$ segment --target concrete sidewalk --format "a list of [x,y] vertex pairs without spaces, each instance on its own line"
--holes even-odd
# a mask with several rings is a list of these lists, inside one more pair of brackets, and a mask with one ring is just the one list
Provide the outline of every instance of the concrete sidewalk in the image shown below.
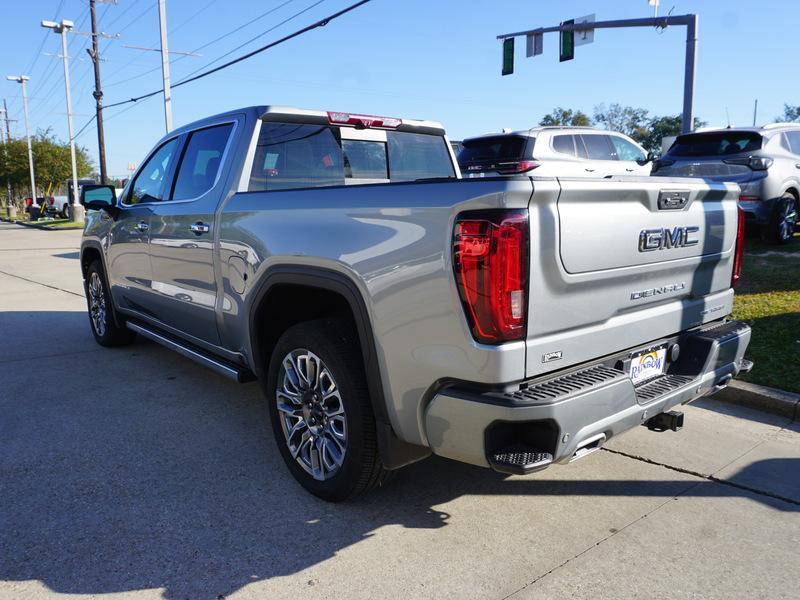
[[510,477],[436,458],[402,469],[389,485],[355,504],[329,505],[306,494],[287,473],[272,439],[265,404],[257,384],[236,385],[156,345],[142,341],[122,349],[97,347],[90,334],[77,259],[80,232],[44,232],[0,223],[0,598],[112,595],[116,598],[631,598],[795,598],[800,547],[800,426],[773,415],[706,400],[686,408],[686,426],[681,432],[652,433],[642,427],[610,442],[606,449],[573,464],[526,477]]

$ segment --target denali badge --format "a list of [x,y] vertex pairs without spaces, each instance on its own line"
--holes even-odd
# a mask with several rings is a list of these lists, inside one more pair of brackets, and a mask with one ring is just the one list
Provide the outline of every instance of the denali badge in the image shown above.
[[683,290],[686,288],[685,282],[681,282],[662,286],[663,287],[652,288],[640,291],[632,292],[630,296],[631,300],[635,300],[666,294]]
[[543,354],[542,358],[542,362],[545,363],[553,361],[562,359],[562,351],[554,351]]
[[691,235],[699,231],[699,227],[695,226],[686,226],[688,227],[662,228],[641,230],[639,237],[639,251],[644,252],[667,249],[686,247],[698,244],[699,240],[690,238]]

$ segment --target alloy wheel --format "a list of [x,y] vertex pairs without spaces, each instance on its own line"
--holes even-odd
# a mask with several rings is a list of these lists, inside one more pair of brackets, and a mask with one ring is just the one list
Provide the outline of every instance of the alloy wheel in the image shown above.
[[106,305],[104,291],[102,281],[98,273],[94,270],[90,276],[88,288],[89,294],[89,301],[90,317],[96,334],[102,338],[105,334],[106,330]]

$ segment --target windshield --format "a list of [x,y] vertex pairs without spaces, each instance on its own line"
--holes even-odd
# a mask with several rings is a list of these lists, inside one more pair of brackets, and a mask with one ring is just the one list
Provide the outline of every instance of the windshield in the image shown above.
[[718,132],[699,133],[682,135],[678,137],[667,153],[671,156],[722,156],[755,151],[760,149],[762,144],[762,136],[755,132],[743,131],[722,131]]
[[503,136],[487,137],[464,141],[463,148],[458,156],[459,165],[480,161],[494,161],[498,162],[523,160],[532,156],[533,140],[526,137],[505,135]]

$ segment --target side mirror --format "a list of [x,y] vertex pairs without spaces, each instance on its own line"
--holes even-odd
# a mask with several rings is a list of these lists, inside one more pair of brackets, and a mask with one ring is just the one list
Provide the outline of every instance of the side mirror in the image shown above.
[[646,164],[650,162],[654,162],[657,160],[657,156],[652,151],[648,151],[646,156],[643,160],[641,159],[640,159],[636,161],[640,166],[644,166]]
[[85,184],[81,189],[79,201],[81,205],[90,210],[106,210],[110,212],[116,207],[116,194],[114,186],[105,185]]

